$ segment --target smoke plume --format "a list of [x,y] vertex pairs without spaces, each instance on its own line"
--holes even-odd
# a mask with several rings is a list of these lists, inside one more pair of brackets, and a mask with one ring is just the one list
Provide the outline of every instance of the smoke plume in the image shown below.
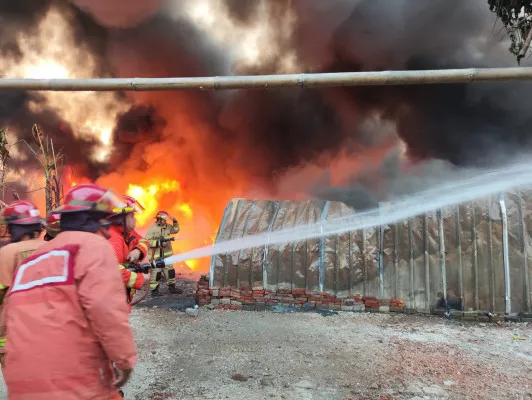
[[[38,123],[66,149],[68,158],[81,168],[80,174],[125,189],[125,177],[143,182],[171,174],[179,180],[184,198],[193,198],[218,216],[229,197],[255,193],[296,198],[298,194],[344,201],[358,208],[367,208],[388,197],[414,191],[444,177],[439,171],[450,171],[445,177],[459,177],[462,168],[502,163],[518,148],[524,152],[531,144],[526,128],[530,124],[527,97],[531,85],[522,82],[489,84],[263,90],[216,93],[195,91],[112,94],[122,108],[117,110],[111,136],[115,151],[103,163],[92,156],[100,144],[95,138],[76,134],[76,126],[59,110],[47,106],[47,99],[28,93],[0,93],[0,117],[4,126],[14,129],[19,137],[29,134],[32,123]],[[74,43],[91,53],[96,67],[90,73],[100,76],[133,77],[195,76],[292,72],[330,72],[508,66],[515,64],[501,31],[484,0],[433,0],[430,4],[413,0],[348,0],[236,1],[127,1],[126,11],[106,0],[51,1],[9,0],[0,4],[0,44],[3,58],[20,59],[20,34],[34,36],[39,22],[50,8],[68,14]]]

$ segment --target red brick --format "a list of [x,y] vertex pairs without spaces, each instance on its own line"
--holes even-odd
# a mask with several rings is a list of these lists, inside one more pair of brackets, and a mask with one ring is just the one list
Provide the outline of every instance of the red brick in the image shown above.
[[218,304],[216,307],[217,310],[220,310],[224,309],[224,305],[222,304]]
[[262,297],[258,297],[254,296],[253,298],[255,301],[256,302],[266,302],[264,301],[267,300]]
[[321,297],[317,297],[313,296],[314,297],[310,297],[309,300],[310,301],[314,301],[316,302],[321,301]]
[[297,288],[293,289],[292,290],[292,294],[295,295],[305,295],[305,289]]
[[377,300],[377,298],[373,296],[363,296],[362,299],[363,301],[370,300]]
[[226,290],[220,290],[219,293],[219,297],[229,297],[231,296],[231,292]]
[[265,291],[263,290],[253,290],[252,293],[254,296],[257,295],[264,295],[265,293]]
[[333,297],[334,295],[328,292],[320,292],[320,296],[323,297]]

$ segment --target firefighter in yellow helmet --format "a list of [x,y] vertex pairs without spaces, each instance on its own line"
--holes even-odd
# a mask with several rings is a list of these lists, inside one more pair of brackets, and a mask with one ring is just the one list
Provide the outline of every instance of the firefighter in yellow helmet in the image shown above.
[[[149,241],[150,245],[150,260],[161,257],[167,258],[173,255],[171,240],[171,235],[177,234],[180,229],[177,219],[171,216],[165,211],[159,211],[156,216],[156,220],[152,226],[148,229],[145,239]],[[181,290],[176,288],[176,274],[173,265],[166,265],[164,269],[152,271],[150,283],[150,288],[152,296],[159,296],[159,284],[162,273],[167,281],[169,293],[178,294],[182,292]],[[168,224],[169,219],[172,221],[172,225]]]

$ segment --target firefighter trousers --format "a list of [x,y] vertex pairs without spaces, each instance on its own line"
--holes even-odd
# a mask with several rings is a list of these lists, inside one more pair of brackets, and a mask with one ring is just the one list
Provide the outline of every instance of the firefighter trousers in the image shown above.
[[[150,290],[154,290],[158,288],[162,275],[166,280],[168,285],[175,285],[176,281],[176,274],[173,265],[166,265],[165,268],[157,268],[152,270],[150,282]],[[163,257],[166,258],[172,256],[173,254],[172,250],[168,250],[164,252]]]

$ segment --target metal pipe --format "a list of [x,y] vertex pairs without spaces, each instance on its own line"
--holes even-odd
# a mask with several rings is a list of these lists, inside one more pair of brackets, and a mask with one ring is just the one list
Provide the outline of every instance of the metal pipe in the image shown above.
[[462,304],[462,310],[463,308],[463,300],[464,296],[463,281],[463,270],[462,257],[461,234],[460,208],[460,205],[456,205],[456,217],[455,221],[456,225],[456,242],[457,252],[458,274],[458,280],[459,292],[460,300]]
[[522,197],[520,192],[517,193],[518,199],[518,206],[520,234],[520,241],[521,249],[523,260],[522,268],[523,272],[524,286],[524,295],[526,311],[529,312],[531,311],[530,297],[530,286],[529,277],[527,256],[526,249],[526,235],[528,235],[525,219],[524,212],[524,206]]
[[[383,250],[384,244],[384,229],[382,224],[379,224],[377,228],[378,253],[378,266],[379,286],[378,297],[381,298],[384,296],[384,275],[383,256],[384,248]],[[379,210],[382,214],[382,212],[384,205],[381,201],[379,204]]]
[[361,241],[362,249],[361,247],[363,266],[363,295],[366,296],[367,294],[367,282],[368,278],[367,269],[367,255],[366,238],[365,229],[361,229]]
[[415,290],[414,283],[415,285],[414,274],[414,249],[412,225],[412,218],[408,218],[408,229],[409,251],[409,268],[410,296],[410,307],[415,309]]
[[445,249],[444,228],[444,224],[443,209],[439,209],[439,250],[442,279],[442,284],[443,298],[447,301],[447,287],[446,268]]
[[490,310],[495,313],[495,300],[496,296],[495,275],[495,270],[493,260],[493,235],[492,231],[493,227],[492,219],[490,213],[490,207],[492,203],[492,199],[491,197],[487,200],[486,207],[486,213],[485,217],[487,221],[488,229],[488,265],[490,277]]
[[472,257],[474,276],[474,309],[477,310],[479,309],[479,282],[478,259],[477,232],[476,226],[475,211],[475,203],[471,201],[471,236],[473,253]]
[[394,71],[378,71],[269,75],[239,76],[191,77],[157,78],[113,78],[81,79],[14,79],[8,78],[0,79],[0,90],[49,91],[153,91],[197,89],[206,90],[236,89],[298,87],[310,88],[342,86],[398,85],[463,83],[499,81],[517,81],[532,80],[532,67],[515,67],[513,68],[478,68],[435,70]]
[[429,240],[428,225],[427,214],[423,214],[423,227],[424,249],[424,268],[425,274],[424,278],[425,282],[425,288],[426,308],[429,309],[431,308],[431,302],[430,279],[430,271],[429,248]]
[[352,255],[352,250],[353,252],[352,245],[352,239],[353,241],[352,235],[352,231],[348,231],[348,241],[349,239],[348,246],[348,265],[349,263],[348,276],[349,281],[348,286],[348,295],[352,295],[352,286],[353,282],[352,271],[353,266]]
[[510,292],[511,288],[510,283],[510,270],[509,259],[508,236],[507,215],[504,197],[504,193],[500,193],[499,200],[501,215],[503,232],[503,249],[502,247],[503,255],[503,259],[505,282],[505,313],[510,315],[511,311],[511,301]]
[[398,297],[399,270],[398,249],[399,244],[398,223],[393,225],[393,261],[394,267],[393,272],[393,276],[392,280],[394,284],[394,298]]
[[[319,282],[320,292],[323,292],[324,282],[324,255],[325,239],[323,235],[320,237],[319,260]],[[322,210],[320,217],[320,221],[322,224],[327,215],[330,203],[329,201],[326,201]],[[319,225],[322,232],[323,232],[323,225]]]

